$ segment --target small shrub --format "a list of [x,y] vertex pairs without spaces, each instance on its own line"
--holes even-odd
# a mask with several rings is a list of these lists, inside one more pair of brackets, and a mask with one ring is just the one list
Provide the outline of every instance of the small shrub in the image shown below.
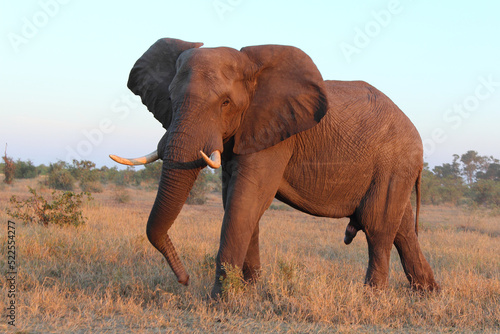
[[278,263],[278,267],[282,277],[284,281],[289,282],[290,282],[295,279],[297,269],[295,264],[291,262],[284,260],[279,260]]
[[243,291],[246,285],[243,279],[242,271],[239,267],[224,263],[222,266],[226,274],[226,278],[222,277],[220,278],[222,285],[222,294],[223,298],[228,298],[226,297],[237,295]]
[[50,188],[60,190],[70,191],[74,189],[75,178],[71,174],[67,167],[66,163],[62,161],[52,164],[50,164],[49,168],[47,184]]
[[58,170],[56,171],[52,171],[49,175],[48,182],[48,186],[53,189],[69,191],[73,190],[74,188],[75,179],[72,176],[69,171],[65,170]]
[[80,187],[82,191],[99,193],[103,192],[103,188],[100,182],[102,171],[95,168],[95,164],[91,161],[85,160],[78,161],[73,159],[73,164],[68,169],[71,174],[75,179],[80,181]]
[[114,196],[113,194],[114,199],[117,203],[124,204],[129,203],[131,198],[129,191],[124,187],[117,187],[114,192]]
[[280,280],[282,287],[282,293],[286,293],[288,295],[292,295],[296,290],[297,279],[299,268],[296,263],[285,260],[280,259],[278,262],[279,275],[281,279]]
[[81,181],[80,184],[80,189],[84,192],[98,193],[102,193],[103,191],[103,187],[101,183],[97,181]]
[[7,214],[14,218],[18,218],[27,223],[38,223],[47,226],[50,224],[54,224],[62,226],[68,225],[79,226],[85,223],[81,208],[86,195],[86,201],[92,200],[90,193],[82,193],[78,194],[68,191],[57,194],[55,190],[52,193],[52,201],[50,202],[41,195],[37,194],[35,189],[29,187],[29,192],[33,195],[24,201],[18,200],[15,195],[10,198],[10,203],[14,205],[14,210],[7,208]]

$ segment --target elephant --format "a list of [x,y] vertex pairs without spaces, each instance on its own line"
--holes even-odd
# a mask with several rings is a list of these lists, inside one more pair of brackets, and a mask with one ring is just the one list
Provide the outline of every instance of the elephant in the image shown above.
[[[259,248],[259,220],[275,198],[296,209],[314,216],[350,219],[346,229],[344,243],[349,244],[360,229],[366,234],[369,259],[364,283],[376,289],[384,289],[388,285],[390,253],[393,245],[397,248],[406,277],[413,289],[429,291],[440,289],[432,270],[421,250],[418,240],[418,219],[420,207],[420,186],[423,167],[423,146],[419,133],[406,115],[383,93],[364,81],[325,81],[311,58],[296,47],[280,45],[249,46],[238,50],[227,47],[206,48],[202,43],[193,43],[171,38],[163,38],[154,43],[135,63],[129,75],[128,88],[142,99],[143,103],[166,130],[155,152],[140,158],[130,159],[110,155],[115,161],[125,164],[142,164],[161,159],[163,163],[157,195],[147,222],[146,234],[153,246],[163,254],[180,283],[188,285],[189,277],[168,235],[168,231],[178,215],[200,171],[205,167],[222,168],[222,198],[224,210],[219,249],[216,258],[215,281],[210,297],[219,298],[222,291],[221,278],[226,277],[226,265],[237,267],[246,282],[254,282],[261,274]],[[416,191],[415,218],[410,198],[414,187]]]

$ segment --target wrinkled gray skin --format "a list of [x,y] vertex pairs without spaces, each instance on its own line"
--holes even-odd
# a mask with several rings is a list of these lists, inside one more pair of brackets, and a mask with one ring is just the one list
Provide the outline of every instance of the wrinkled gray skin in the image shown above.
[[177,255],[167,233],[182,207],[198,174],[206,165],[199,153],[200,149],[208,155],[217,149],[222,152],[224,215],[216,264],[216,275],[211,297],[217,298],[221,291],[220,277],[225,277],[224,263],[242,268],[245,280],[252,281],[258,277],[260,269],[259,246],[259,219],[275,197],[299,210],[313,215],[336,218],[350,217],[344,242],[350,243],[359,229],[365,232],[368,243],[369,260],[365,283],[383,289],[388,283],[390,253],[393,243],[398,250],[405,273],[413,288],[431,290],[438,288],[431,269],[420,249],[410,198],[413,187],[417,188],[417,220],[420,197],[420,178],[423,166],[423,151],[420,136],[411,122],[389,98],[365,82],[324,81],[311,59],[298,48],[273,45],[246,47],[239,51],[231,48],[200,48],[202,43],[191,43],[173,39],[160,39],[135,63],[127,85],[142,101],[167,130],[158,147],[158,153],[164,164],[157,196],[147,224],[147,235],[152,244],[164,255],[181,283],[187,284],[189,277]]

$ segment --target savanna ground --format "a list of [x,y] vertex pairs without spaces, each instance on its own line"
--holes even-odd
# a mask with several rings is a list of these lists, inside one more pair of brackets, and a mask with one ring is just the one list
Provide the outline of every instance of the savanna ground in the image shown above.
[[31,225],[16,220],[17,302],[16,327],[8,326],[4,315],[7,304],[7,223],[10,218],[5,212],[12,194],[22,198],[28,196],[28,185],[37,188],[40,194],[49,195],[51,191],[40,186],[37,180],[16,180],[13,186],[0,185],[1,258],[2,318],[0,331],[27,333],[106,333],[123,332],[138,333],[283,332],[288,333],[371,332],[487,332],[500,332],[500,216],[479,210],[472,211],[448,206],[424,206],[422,210],[419,239],[425,255],[433,268],[442,289],[439,293],[421,294],[409,289],[396,250],[392,254],[389,290],[374,292],[362,285],[368,260],[366,241],[361,231],[349,247],[342,242],[347,221],[312,217],[293,210],[268,210],[261,220],[260,229],[262,276],[257,284],[245,286],[232,276],[228,281],[225,300],[217,303],[209,302],[206,298],[213,284],[215,259],[223,213],[220,196],[213,194],[204,206],[185,205],[171,231],[171,237],[191,277],[187,288],[179,284],[161,254],[150,245],[145,234],[145,226],[156,192],[144,189],[132,194],[129,203],[121,204],[116,201],[117,191],[110,185],[103,193],[93,194],[94,200],[83,207],[87,222],[83,227],[67,227]]

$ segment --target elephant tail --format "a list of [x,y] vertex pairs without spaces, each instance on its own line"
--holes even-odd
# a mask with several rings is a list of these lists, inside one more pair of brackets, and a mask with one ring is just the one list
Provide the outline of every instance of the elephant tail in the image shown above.
[[416,234],[418,237],[418,235],[419,215],[421,202],[421,184],[422,174],[422,170],[420,170],[415,184],[416,192],[416,210],[415,229]]

